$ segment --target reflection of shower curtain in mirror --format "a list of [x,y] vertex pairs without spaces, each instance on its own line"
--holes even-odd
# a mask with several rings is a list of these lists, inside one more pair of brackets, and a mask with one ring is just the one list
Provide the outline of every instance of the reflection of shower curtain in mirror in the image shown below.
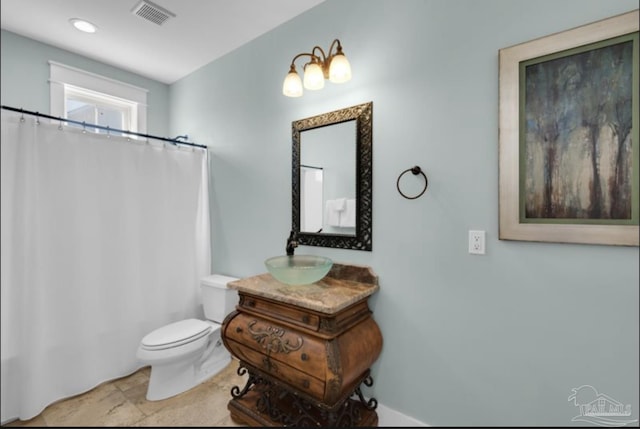
[[141,143],[69,129],[58,130],[58,124],[40,123],[28,115],[22,123],[19,115],[2,111],[1,150],[1,378],[2,423],[14,418],[31,419],[56,400],[84,392],[105,381],[127,375],[141,367],[135,356],[140,339],[150,331],[169,322],[189,317],[200,317],[199,280],[210,270],[209,216],[207,182],[207,156],[204,150],[180,149],[158,143]]
[[300,228],[302,232],[319,232],[323,226],[323,169],[318,167],[311,167],[301,166],[301,180],[300,215],[301,223]]

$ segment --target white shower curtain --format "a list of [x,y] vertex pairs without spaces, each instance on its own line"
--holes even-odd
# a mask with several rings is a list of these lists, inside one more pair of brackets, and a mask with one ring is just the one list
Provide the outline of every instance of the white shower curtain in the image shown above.
[[210,273],[210,255],[207,156],[203,149],[182,149],[156,142],[130,142],[120,137],[92,134],[54,124],[28,116],[2,111],[1,168],[1,395],[2,423],[15,418],[30,419],[57,400],[86,391],[105,381],[130,374],[141,367],[135,356],[141,338],[152,330],[170,322],[188,317],[201,317],[199,280]]

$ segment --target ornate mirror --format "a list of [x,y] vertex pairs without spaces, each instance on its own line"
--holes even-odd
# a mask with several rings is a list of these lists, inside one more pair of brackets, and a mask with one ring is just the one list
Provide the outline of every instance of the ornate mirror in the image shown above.
[[303,245],[351,249],[371,251],[372,247],[372,102],[358,105],[299,120],[292,122],[292,229],[297,235],[298,244]]

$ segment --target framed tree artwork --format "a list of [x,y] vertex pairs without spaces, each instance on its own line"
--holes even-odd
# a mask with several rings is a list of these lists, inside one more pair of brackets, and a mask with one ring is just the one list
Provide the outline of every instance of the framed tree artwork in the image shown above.
[[499,191],[500,239],[551,242],[639,246],[639,95],[639,13],[635,10],[624,14],[499,50],[499,122]]

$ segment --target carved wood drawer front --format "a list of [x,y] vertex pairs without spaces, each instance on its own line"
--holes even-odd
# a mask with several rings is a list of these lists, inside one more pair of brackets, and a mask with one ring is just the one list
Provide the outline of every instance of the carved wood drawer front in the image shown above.
[[320,322],[319,316],[303,309],[292,308],[291,306],[285,305],[278,303],[249,296],[244,296],[241,303],[241,307],[264,314],[270,317],[309,329],[316,331],[318,330]]
[[284,382],[302,391],[319,400],[323,400],[325,388],[324,381],[316,378],[307,373],[298,370],[281,361],[238,343],[233,340],[229,340],[228,343],[234,354],[242,360],[271,375],[275,378]]
[[227,338],[233,340],[269,357],[270,360],[280,362],[324,381],[327,366],[326,349],[324,341],[310,336],[290,328],[284,328],[272,322],[249,314],[239,313],[227,325],[224,334]]

